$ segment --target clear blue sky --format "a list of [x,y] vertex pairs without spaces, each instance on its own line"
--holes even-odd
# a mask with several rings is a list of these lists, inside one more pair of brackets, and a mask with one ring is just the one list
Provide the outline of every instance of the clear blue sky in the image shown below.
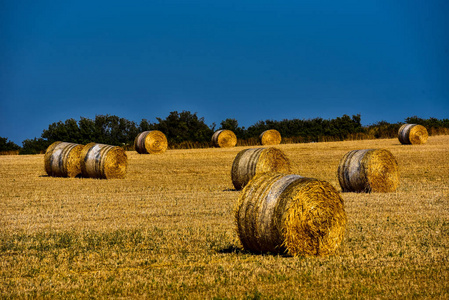
[[240,125],[247,127],[260,120],[307,119],[319,117],[328,119],[343,115],[361,114],[364,126],[380,121],[403,122],[405,118],[416,115],[423,118],[449,118],[449,0],[372,0],[244,1],[222,0],[177,1],[165,0],[135,1],[70,1],[0,0],[0,135],[20,145],[24,139],[39,137],[49,124],[71,118],[78,120],[82,117],[94,118],[98,114],[111,114],[137,122],[144,118],[155,123],[157,117],[164,118],[172,111],[186,110],[197,113],[209,125],[231,117],[237,119]]

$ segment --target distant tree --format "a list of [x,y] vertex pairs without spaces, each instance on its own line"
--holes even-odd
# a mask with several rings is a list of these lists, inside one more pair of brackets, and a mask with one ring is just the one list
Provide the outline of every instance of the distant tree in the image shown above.
[[186,111],[179,113],[176,111],[172,111],[166,119],[157,118],[159,123],[154,125],[154,129],[162,131],[166,136],[169,143],[174,144],[181,143],[186,141],[197,142],[209,142],[213,133],[212,129],[207,126],[204,122],[204,118],[198,118],[197,114]]
[[147,121],[149,120],[146,119],[142,119],[138,127],[137,128],[139,133],[146,131],[154,130],[155,126],[155,125]]
[[78,126],[76,120],[72,119],[67,119],[64,123],[61,121],[53,123],[49,125],[48,129],[44,130],[40,137],[52,143],[56,141],[60,141],[69,142],[79,143],[81,139],[80,131]]
[[428,130],[432,128],[449,128],[449,119],[443,119],[439,120],[435,118],[423,119],[416,116],[412,116],[414,117],[409,117],[405,119],[405,123],[412,124],[418,124],[423,126],[427,128]]
[[221,127],[221,129],[231,130],[232,131],[236,134],[237,138],[241,139],[245,138],[245,129],[241,127],[239,127],[238,122],[236,119],[227,118],[229,119],[224,120],[220,123]]
[[0,137],[0,151],[12,151],[19,150],[20,148],[20,146],[19,146],[13,142],[8,140],[8,138],[4,137]]
[[98,137],[97,138],[98,142],[113,145],[117,145],[121,146],[126,145],[130,145],[133,143],[135,136],[139,133],[135,123],[119,117],[114,115],[97,115],[94,122],[95,126],[95,133]]
[[36,138],[32,139],[27,139],[22,142],[22,148],[19,153],[20,154],[35,154],[44,153],[45,151],[52,142],[49,141],[42,138]]
[[98,142],[99,138],[99,134],[97,131],[95,123],[93,120],[87,118],[81,117],[79,123],[78,121],[81,139],[80,137],[80,144],[87,144],[91,142]]

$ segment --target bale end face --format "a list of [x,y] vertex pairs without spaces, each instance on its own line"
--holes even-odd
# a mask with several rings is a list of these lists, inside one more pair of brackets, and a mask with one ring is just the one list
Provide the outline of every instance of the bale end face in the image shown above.
[[259,140],[262,145],[275,145],[280,144],[282,139],[281,135],[278,131],[274,129],[264,131],[259,137]]
[[324,181],[316,180],[308,180],[304,179],[305,183],[293,185],[290,190],[286,191],[292,199],[292,203],[285,217],[283,232],[285,237],[284,246],[290,255],[321,256],[325,256],[334,253],[340,245],[343,239],[347,221],[342,198],[336,189],[330,184]]

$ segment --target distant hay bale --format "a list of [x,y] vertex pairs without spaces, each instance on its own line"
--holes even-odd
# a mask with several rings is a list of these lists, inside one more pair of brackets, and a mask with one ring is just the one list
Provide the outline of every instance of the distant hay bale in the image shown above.
[[106,144],[89,143],[82,149],[80,161],[81,161],[81,172],[84,177],[109,179],[116,178],[124,178],[126,174],[128,162],[127,161],[127,156],[123,148],[117,146],[105,145]]
[[161,154],[165,152],[168,146],[167,138],[166,138],[165,134],[160,131],[156,130],[146,131],[142,132],[135,138],[134,145],[136,151],[140,154]]
[[235,134],[230,130],[218,130],[213,134],[212,138],[212,142],[215,147],[225,148],[230,147],[234,147],[237,143],[237,138]]
[[398,164],[394,156],[388,150],[382,149],[364,149],[362,150],[354,150],[346,153],[340,161],[337,173],[341,188],[343,192],[394,192],[399,184],[399,171]]
[[276,148],[271,147],[269,148],[252,148],[243,150],[238,153],[234,159],[231,171],[231,176],[232,182],[236,190],[241,190],[256,174],[269,172],[284,173],[290,173],[290,162],[284,152]]
[[72,143],[58,141],[51,144],[47,149],[44,156],[44,164],[46,173],[50,176],[59,177],[75,177],[81,174],[80,157],[81,152],[83,148],[83,145]]
[[428,132],[426,128],[424,126],[415,124],[405,124],[400,127],[400,128],[398,132],[398,138],[402,145],[403,144],[412,144],[416,145],[420,144],[424,144],[427,142],[428,136]]
[[237,226],[237,233],[244,249],[255,252],[286,253],[295,256],[301,255],[306,256],[323,256],[331,254],[339,247],[343,238],[346,225],[346,217],[343,200],[336,189],[329,183],[315,179],[302,177],[298,175],[290,175],[270,173],[256,175],[243,190],[239,198],[235,211],[235,219]]
[[274,129],[270,129],[265,131],[260,134],[259,139],[261,145],[276,145],[280,144],[282,139],[281,135],[278,131]]

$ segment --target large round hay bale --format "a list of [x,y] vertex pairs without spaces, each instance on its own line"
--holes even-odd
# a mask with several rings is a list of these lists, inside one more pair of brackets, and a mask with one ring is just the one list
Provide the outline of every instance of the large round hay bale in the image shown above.
[[394,192],[399,184],[399,171],[398,164],[394,156],[388,150],[382,149],[363,149],[361,150],[354,150],[346,153],[340,161],[337,173],[341,188],[343,192]]
[[234,159],[231,171],[231,176],[232,182],[236,190],[241,190],[256,174],[269,172],[284,173],[290,173],[290,162],[284,152],[276,148],[271,147],[269,148],[252,148],[243,150],[238,153]]
[[405,124],[400,127],[400,128],[398,132],[398,138],[401,144],[423,144],[427,142],[428,136],[428,132],[426,128],[424,126],[415,124]]
[[47,149],[44,156],[44,164],[46,173],[50,176],[61,177],[75,177],[81,174],[80,157],[81,152],[83,148],[83,145],[72,143],[58,141],[51,144]]
[[81,163],[81,170],[84,177],[109,179],[116,178],[124,178],[127,170],[127,156],[123,148],[117,146],[105,145],[106,144],[88,143],[82,150],[80,159]]
[[235,134],[230,130],[218,130],[213,134],[212,138],[212,142],[215,147],[225,148],[228,147],[234,147],[237,143],[237,138]]
[[261,145],[276,145],[280,144],[282,139],[281,135],[278,131],[274,129],[270,129],[265,131],[260,134],[259,139]]
[[135,138],[134,145],[135,150],[140,154],[160,154],[165,152],[168,146],[167,138],[166,138],[165,134],[160,131],[156,130],[146,131],[142,132]]
[[237,226],[237,233],[243,247],[247,250],[258,252],[286,253],[291,255],[322,256],[333,253],[339,246],[343,238],[346,225],[346,217],[343,200],[336,189],[329,183],[315,179],[302,177],[298,175],[290,175],[270,173],[256,175],[243,190],[239,198],[235,212],[235,219]]

